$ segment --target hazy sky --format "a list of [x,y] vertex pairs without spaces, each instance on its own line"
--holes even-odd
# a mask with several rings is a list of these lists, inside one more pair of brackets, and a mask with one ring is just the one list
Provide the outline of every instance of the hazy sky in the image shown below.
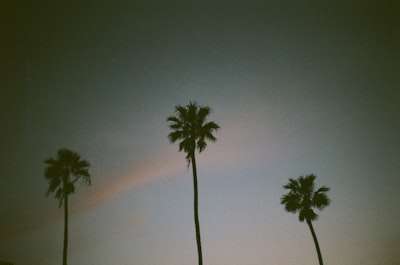
[[91,163],[92,187],[78,186],[70,202],[69,263],[89,265],[177,265],[196,264],[197,258],[193,218],[193,187],[191,170],[186,168],[185,154],[169,143],[167,117],[173,114],[174,106],[194,100],[213,109],[210,119],[216,121],[221,128],[216,135],[218,140],[198,156],[200,226],[202,234],[204,265],[302,265],[317,264],[317,256],[311,234],[306,224],[299,222],[297,216],[285,212],[280,202],[287,179],[313,173],[317,175],[316,185],[329,185],[332,204],[322,212],[314,225],[326,265],[394,265],[400,263],[400,212],[398,191],[400,184],[400,5],[398,1],[321,1],[302,3],[295,1],[105,1],[22,1],[0,0],[0,260],[12,261],[17,265],[59,265],[62,259],[63,213],[54,197],[45,197],[48,184],[43,176],[44,160],[64,147],[74,150]]

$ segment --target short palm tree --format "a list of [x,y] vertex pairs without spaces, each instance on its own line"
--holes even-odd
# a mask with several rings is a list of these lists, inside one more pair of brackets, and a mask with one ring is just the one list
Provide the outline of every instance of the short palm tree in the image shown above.
[[314,212],[313,208],[318,208],[316,209],[322,210],[330,204],[330,200],[325,193],[331,189],[325,186],[320,187],[318,190],[314,191],[314,181],[316,178],[316,176],[312,174],[304,176],[306,177],[301,176],[297,179],[290,178],[288,183],[282,187],[290,191],[281,197],[281,204],[285,205],[285,210],[292,213],[296,213],[299,212],[299,221],[302,222],[305,220],[309,227],[315,244],[318,256],[319,264],[323,265],[322,257],[317,238],[313,227],[312,222],[318,218],[318,215]]
[[207,122],[207,117],[212,110],[206,106],[198,106],[195,102],[191,102],[185,106],[175,106],[175,112],[176,116],[171,116],[166,119],[170,123],[169,127],[173,131],[167,136],[172,144],[179,140],[179,151],[184,151],[186,154],[186,158],[188,165],[192,164],[194,191],[194,218],[196,234],[196,239],[198,254],[198,264],[202,265],[202,253],[199,222],[198,209],[198,198],[197,175],[195,152],[197,149],[200,154],[207,146],[206,139],[215,143],[216,139],[212,132],[219,130],[219,126],[213,121]]
[[63,265],[67,265],[68,232],[68,196],[74,192],[75,188],[74,184],[80,179],[85,184],[89,186],[91,183],[90,175],[88,170],[89,166],[89,162],[81,159],[80,155],[67,149],[59,149],[56,159],[50,158],[46,159],[44,162],[47,166],[44,174],[49,183],[49,187],[46,196],[47,196],[51,193],[55,193],[55,197],[59,200],[59,208],[64,203],[64,232],[63,255]]

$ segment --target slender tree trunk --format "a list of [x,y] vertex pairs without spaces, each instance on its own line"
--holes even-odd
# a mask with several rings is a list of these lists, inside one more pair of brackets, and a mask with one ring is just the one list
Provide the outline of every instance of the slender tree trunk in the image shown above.
[[63,254],[63,265],[67,265],[67,257],[68,239],[68,195],[66,194],[64,198],[64,235]]
[[195,157],[194,151],[191,155],[192,168],[193,172],[194,195],[194,219],[196,231],[196,239],[198,254],[198,265],[202,265],[202,250],[201,246],[200,227],[199,223],[198,206],[198,196],[197,177],[197,173]]
[[316,248],[318,256],[319,264],[322,265],[323,265],[323,262],[321,253],[318,242],[315,232],[313,228],[312,223],[310,220],[307,220],[307,224],[308,224],[311,231],[312,235]]

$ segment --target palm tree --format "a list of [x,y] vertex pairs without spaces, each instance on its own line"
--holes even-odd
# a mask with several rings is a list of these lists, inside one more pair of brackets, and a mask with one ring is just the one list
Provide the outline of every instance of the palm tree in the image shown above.
[[322,210],[330,204],[330,200],[326,194],[326,192],[330,190],[328,187],[324,186],[320,187],[318,190],[314,191],[314,181],[316,178],[316,176],[312,174],[304,176],[306,177],[301,176],[297,179],[290,178],[288,183],[282,187],[290,191],[281,197],[281,204],[285,205],[285,210],[292,213],[296,213],[299,212],[299,221],[302,222],[305,220],[309,227],[315,244],[318,256],[319,264],[323,265],[322,257],[317,238],[313,227],[312,222],[318,218],[318,215],[314,212],[313,208],[318,208],[316,209]]
[[206,106],[199,106],[194,102],[190,102],[188,105],[184,106],[179,105],[175,107],[175,112],[176,116],[171,116],[167,118],[167,122],[171,122],[169,126],[172,131],[168,136],[171,143],[174,143],[179,140],[179,151],[184,151],[186,154],[186,159],[189,167],[190,163],[192,164],[194,192],[194,218],[196,234],[196,239],[198,254],[198,264],[202,265],[202,254],[199,222],[198,209],[198,197],[197,174],[195,154],[196,148],[200,154],[207,146],[206,139],[215,143],[216,139],[212,132],[219,130],[219,126],[213,121],[207,122],[207,117],[212,110]]
[[91,183],[90,175],[88,170],[89,166],[89,162],[85,160],[82,160],[79,154],[67,149],[58,149],[57,159],[49,158],[44,161],[47,166],[44,174],[49,183],[49,187],[46,194],[47,197],[51,193],[55,193],[55,197],[59,200],[59,208],[64,202],[64,232],[63,255],[63,265],[67,265],[68,232],[68,195],[74,193],[75,189],[74,184],[80,179],[85,185],[89,186]]

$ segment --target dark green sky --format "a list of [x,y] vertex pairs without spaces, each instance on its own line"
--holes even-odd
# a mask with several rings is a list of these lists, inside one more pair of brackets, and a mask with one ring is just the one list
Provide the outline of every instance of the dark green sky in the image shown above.
[[56,1],[0,1],[0,257],[22,265],[55,264],[61,260],[62,216],[55,199],[44,197],[47,187],[43,174],[43,160],[56,154],[57,148],[66,147],[77,151],[92,164],[93,185],[89,189],[79,188],[71,203],[71,241],[70,262],[78,264],[189,264],[196,260],[191,209],[192,189],[184,158],[167,140],[168,128],[165,119],[172,114],[175,105],[194,100],[213,109],[212,117],[222,126],[216,143],[210,146],[199,158],[200,219],[204,236],[204,254],[207,264],[309,264],[317,259],[307,227],[285,212],[279,202],[283,184],[291,177],[312,173],[318,175],[317,184],[331,187],[332,205],[322,213],[316,227],[326,264],[392,265],[400,262],[396,247],[400,241],[397,188],[400,184],[400,106],[399,78],[400,62],[400,14],[398,1],[312,1],[305,3],[294,1],[141,1],[81,1],[76,3]]

